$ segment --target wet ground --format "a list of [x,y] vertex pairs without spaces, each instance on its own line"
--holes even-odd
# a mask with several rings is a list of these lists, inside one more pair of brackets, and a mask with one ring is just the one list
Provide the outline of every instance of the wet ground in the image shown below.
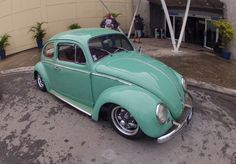
[[93,122],[90,117],[83,114],[49,94],[42,92],[37,89],[30,73],[17,73],[19,74],[0,75],[0,96],[0,164],[15,164],[41,163],[98,164],[102,163],[107,164],[113,163],[118,164],[154,164],[158,163],[181,164],[193,164],[197,163],[206,164],[227,164],[236,163],[236,158],[232,157],[236,149],[236,98],[231,97],[193,88],[191,90],[195,100],[195,109],[192,121],[188,127],[184,129],[183,133],[177,136],[169,142],[162,144],[157,144],[154,139],[146,138],[136,141],[131,141],[123,138],[116,133],[107,122]]
[[213,84],[227,88],[230,88],[236,90],[236,64],[235,62],[222,60],[221,58],[214,56],[207,55],[203,54],[200,54],[196,56],[180,56],[164,57],[156,58],[159,60],[163,62],[174,69],[178,72],[185,76],[185,77],[194,79],[195,80],[210,83],[208,84]]
[[[147,38],[142,40],[143,44],[136,44],[137,49],[140,45],[142,48],[142,52],[154,57],[162,61],[169,66],[175,69],[186,77],[211,84],[213,84],[227,88],[230,88],[236,90],[236,61],[234,60],[227,61],[217,56],[210,51],[205,48],[196,45],[184,43],[182,44],[180,53],[176,54],[172,52],[172,48],[171,41],[167,39],[157,39]],[[38,62],[40,58],[40,54],[38,49],[31,49],[8,57],[4,60],[0,61],[0,71],[14,68],[30,66],[34,66]]]
[[191,78],[195,80],[217,85],[222,87],[229,88],[236,90],[236,60],[226,60],[214,54],[212,51],[200,46],[192,44],[184,43],[182,45],[179,53],[175,54],[172,50],[173,49],[170,40],[166,39],[162,40],[158,39],[147,38],[149,39],[142,39],[143,44],[136,44],[136,48],[140,46],[143,48],[143,52],[163,62],[169,66],[173,68],[186,77]]

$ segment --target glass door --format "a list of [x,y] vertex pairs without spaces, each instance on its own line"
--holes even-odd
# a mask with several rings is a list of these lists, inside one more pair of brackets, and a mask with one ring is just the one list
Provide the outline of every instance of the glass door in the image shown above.
[[205,25],[205,42],[204,46],[209,49],[213,49],[215,45],[217,40],[218,30],[213,26],[213,22],[215,21],[212,20],[206,20]]
[[174,22],[175,26],[175,29],[174,27],[175,31],[175,39],[179,39],[180,34],[182,26],[183,20],[183,18],[181,17],[177,17],[176,15],[175,20],[175,24]]
[[[183,21],[183,17],[177,16],[170,16],[170,19],[173,27],[174,35],[175,39],[178,40],[180,35],[181,30]],[[165,19],[166,26],[165,24],[166,36],[167,38],[171,38],[167,22]],[[185,41],[185,37],[183,37],[183,41]]]
[[[171,37],[168,25],[166,19],[165,21],[165,25],[166,23],[165,27],[166,35],[167,38],[171,38]],[[170,16],[171,23],[173,28],[175,28],[173,27],[174,23],[174,16]],[[173,30],[174,30],[175,29],[173,29]]]

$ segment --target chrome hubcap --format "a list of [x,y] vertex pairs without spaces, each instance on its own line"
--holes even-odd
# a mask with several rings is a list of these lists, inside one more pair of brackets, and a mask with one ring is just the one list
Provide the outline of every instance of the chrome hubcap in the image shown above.
[[126,110],[119,106],[117,106],[112,110],[111,117],[114,124],[117,129],[124,134],[130,136],[132,136],[138,133],[139,127],[137,123],[131,114]]
[[43,88],[44,87],[44,83],[41,78],[39,74],[37,77],[37,81],[40,88]]

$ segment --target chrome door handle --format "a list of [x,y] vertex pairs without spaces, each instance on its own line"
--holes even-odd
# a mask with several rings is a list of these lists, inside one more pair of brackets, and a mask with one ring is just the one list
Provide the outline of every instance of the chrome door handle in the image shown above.
[[60,71],[61,70],[59,66],[54,66],[54,69]]

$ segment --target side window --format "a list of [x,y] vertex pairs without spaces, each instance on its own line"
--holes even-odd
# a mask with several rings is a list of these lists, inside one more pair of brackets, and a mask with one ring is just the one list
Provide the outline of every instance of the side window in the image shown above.
[[76,63],[82,64],[86,64],[86,60],[83,52],[81,48],[77,46],[76,47]]
[[72,44],[59,44],[58,47],[58,59],[62,61],[73,62],[75,62],[75,54],[76,50],[74,45]]
[[44,49],[43,53],[45,57],[49,58],[53,58],[54,56],[54,51],[55,51],[54,47],[54,43],[49,43]]
[[81,64],[86,64],[86,60],[84,54],[82,50],[79,46],[73,44],[67,43],[60,43],[62,44],[58,44],[58,58],[60,61],[64,61],[76,63]]

